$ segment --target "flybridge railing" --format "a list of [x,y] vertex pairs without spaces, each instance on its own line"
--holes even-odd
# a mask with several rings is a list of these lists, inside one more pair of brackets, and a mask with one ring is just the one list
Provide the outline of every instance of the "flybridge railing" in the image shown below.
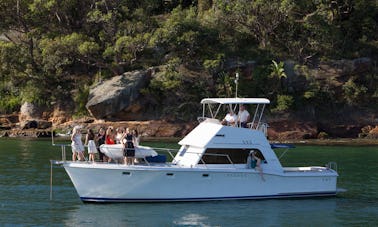
[[[221,107],[223,106],[227,106],[226,108],[233,111],[236,115],[236,110],[238,106],[243,104],[234,103],[234,104],[211,103],[203,103],[203,107],[202,116],[197,118],[197,119],[200,123],[204,121],[211,121],[215,123],[221,123],[222,118],[222,116],[220,120],[218,119],[221,112]],[[268,125],[267,123],[263,122],[263,115],[265,108],[266,104],[262,104],[256,103],[258,104],[251,104],[256,107],[254,111],[253,116],[251,116],[251,121],[247,123],[248,128],[261,131],[266,135],[267,135],[267,131]],[[238,127],[242,127],[240,122],[235,123],[237,124],[228,125],[231,126]],[[248,104],[244,104],[242,105],[246,105]]]
[[252,123],[247,123],[248,128],[255,130],[257,130],[263,132],[265,136],[267,136],[267,132],[269,125],[266,123],[260,122],[257,124],[255,124],[251,122]]
[[[257,104],[255,112],[251,123],[251,127],[252,129],[256,129],[257,130],[260,126],[262,124],[261,122],[263,114],[265,108],[265,104]],[[256,126],[256,128],[252,128],[254,127],[255,124]]]
[[[263,132],[266,137],[267,135],[267,131],[269,126],[267,123],[263,122],[259,122],[255,123],[254,122],[250,122],[248,123],[247,124],[247,128],[254,130],[257,130]],[[199,123],[206,121],[211,122],[218,124],[222,124],[221,123],[218,119],[215,118],[199,117],[197,119]],[[236,127],[241,127],[240,124],[237,124],[233,125],[229,125],[227,126]]]

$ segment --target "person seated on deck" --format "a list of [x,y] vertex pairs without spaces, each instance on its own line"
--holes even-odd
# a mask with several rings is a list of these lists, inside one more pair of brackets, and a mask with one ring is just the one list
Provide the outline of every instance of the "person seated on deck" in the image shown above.
[[235,113],[234,114],[233,110],[229,110],[229,111],[225,117],[222,121],[222,125],[235,126],[235,124],[237,121],[237,117]]
[[247,128],[247,124],[250,119],[250,115],[248,111],[246,110],[244,105],[240,105],[240,108],[238,114],[238,123],[240,123],[240,126],[244,128]]
[[258,170],[261,177],[264,182],[265,180],[263,174],[263,172],[261,166],[261,159],[257,157],[255,151],[253,150],[251,150],[248,156],[247,161],[247,168],[255,169]]

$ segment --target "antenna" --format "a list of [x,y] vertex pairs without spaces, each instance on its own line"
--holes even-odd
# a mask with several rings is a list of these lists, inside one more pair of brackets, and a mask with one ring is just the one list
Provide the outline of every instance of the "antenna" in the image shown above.
[[238,94],[237,96],[238,90],[238,86],[239,74],[240,73],[236,72],[236,77],[234,81],[235,83],[236,89],[235,96],[237,99]]

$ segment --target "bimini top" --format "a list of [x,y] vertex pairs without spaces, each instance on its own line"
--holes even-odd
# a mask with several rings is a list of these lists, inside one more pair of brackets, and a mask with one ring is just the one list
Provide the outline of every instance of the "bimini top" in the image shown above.
[[264,98],[206,98],[201,100],[201,104],[270,104],[270,102],[268,99]]

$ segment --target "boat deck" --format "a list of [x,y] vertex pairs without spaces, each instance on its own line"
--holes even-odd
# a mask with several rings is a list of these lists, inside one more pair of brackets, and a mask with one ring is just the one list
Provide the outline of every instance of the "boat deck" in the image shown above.
[[[81,162],[66,161],[64,162],[57,162],[54,164],[59,164],[78,167],[82,168],[107,169],[116,169],[120,170],[141,171],[173,171],[184,172],[188,171],[201,172],[205,171],[208,172],[215,172],[240,173],[244,173],[257,172],[257,170],[253,169],[246,168],[246,164],[200,164],[193,167],[185,167],[177,165],[170,163],[137,163],[133,165],[127,165],[119,163],[89,162],[85,161]],[[282,172],[264,170],[264,174],[274,175],[301,176],[305,175],[312,176],[317,176],[332,175],[337,174],[333,169],[325,167],[315,166],[311,166],[309,167],[284,167]]]

